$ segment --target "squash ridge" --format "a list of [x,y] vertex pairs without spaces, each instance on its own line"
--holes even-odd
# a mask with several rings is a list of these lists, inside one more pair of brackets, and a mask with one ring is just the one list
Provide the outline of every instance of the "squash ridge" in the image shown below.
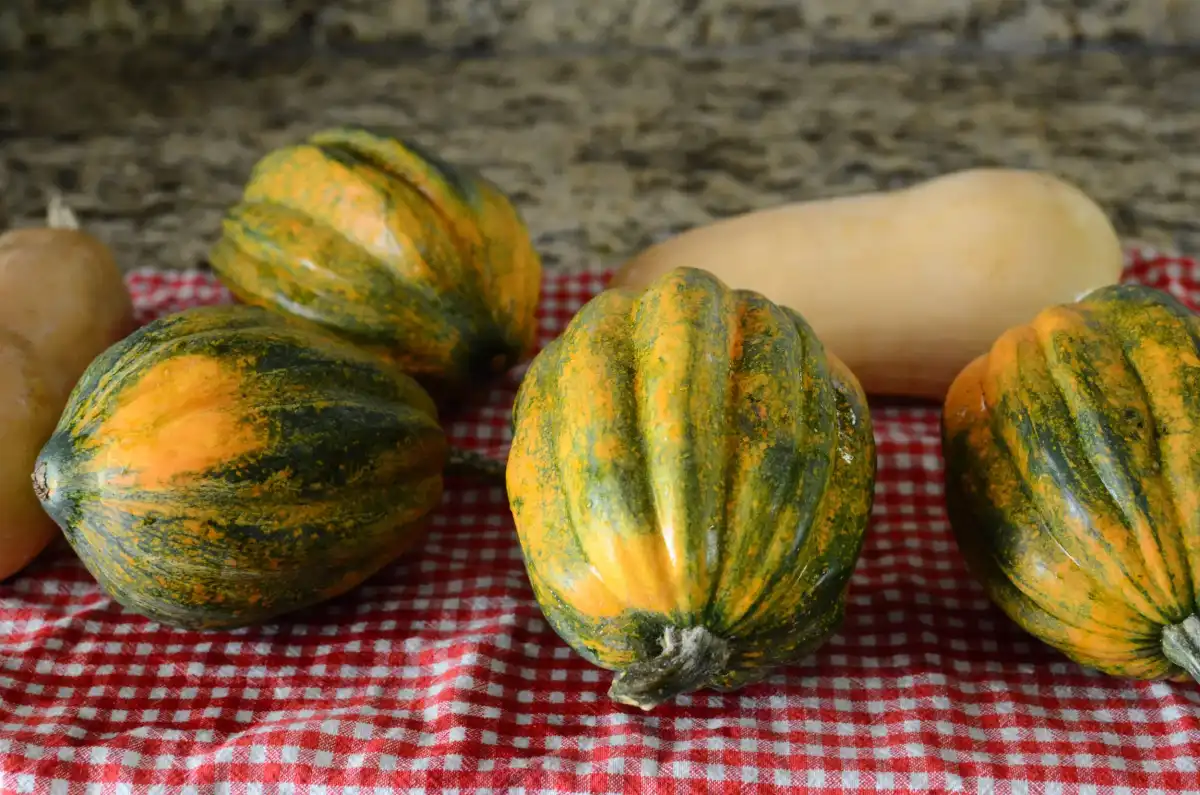
[[[1080,510],[1088,529],[1079,534],[1093,560],[1107,559],[1123,579],[1123,587],[1131,589],[1143,598],[1137,608],[1142,615],[1153,621],[1164,622],[1153,594],[1142,583],[1105,535],[1102,522],[1115,518],[1123,530],[1132,536],[1137,534],[1126,510],[1112,492],[1112,484],[1097,464],[1107,458],[1099,452],[1097,439],[1090,439],[1082,426],[1085,421],[1080,410],[1102,415],[1101,409],[1093,404],[1097,395],[1086,394],[1074,396],[1062,370],[1069,367],[1072,378],[1082,381],[1082,375],[1072,364],[1058,355],[1053,337],[1061,331],[1046,328],[1046,319],[1053,314],[1067,314],[1081,322],[1086,322],[1086,315],[1061,306],[1043,312],[1042,321],[1033,325],[1032,334],[1038,356],[1055,399],[1060,403],[1065,419],[1057,429],[1050,425],[1052,437],[1062,456],[1050,455],[1046,441],[1039,441],[1039,447],[1053,462],[1061,459],[1062,467],[1053,472],[1054,483],[1060,492],[1071,497],[1079,490],[1070,488],[1071,482],[1086,490],[1086,497],[1097,498],[1108,505],[1101,516],[1098,504],[1092,511]],[[1102,435],[1106,427],[1098,415],[1096,431]],[[1036,384],[1026,383],[1025,387],[1032,394],[1040,393]],[[1089,572],[1090,576],[1106,589],[1111,587],[1105,580],[1097,578]],[[1060,530],[1060,522],[1050,522],[1049,527]],[[1086,385],[1074,388],[1084,392]]]

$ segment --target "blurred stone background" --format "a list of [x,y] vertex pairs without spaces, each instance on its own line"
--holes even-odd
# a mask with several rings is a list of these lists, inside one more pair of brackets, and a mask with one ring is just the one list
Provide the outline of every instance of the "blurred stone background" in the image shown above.
[[935,46],[970,46],[995,49],[1135,43],[1168,46],[1200,41],[1200,3],[1195,0],[744,0],[355,0],[333,3],[316,0],[5,0],[0,11],[0,50],[17,51],[87,46],[127,46],[155,41],[204,42],[216,48],[304,40],[322,44],[392,42],[420,48],[513,51],[536,47],[595,46],[711,47],[715,46],[768,47],[860,46],[887,43]]
[[786,202],[900,187],[954,170],[982,166],[1043,169],[1070,180],[1101,204],[1125,240],[1200,255],[1200,0],[347,0],[0,0],[0,227],[42,224],[48,188],[62,190],[90,229],[114,247],[122,267],[199,268],[257,159],[326,126],[364,125],[413,139],[492,179],[517,202],[549,269],[613,266],[658,238],[722,217]]

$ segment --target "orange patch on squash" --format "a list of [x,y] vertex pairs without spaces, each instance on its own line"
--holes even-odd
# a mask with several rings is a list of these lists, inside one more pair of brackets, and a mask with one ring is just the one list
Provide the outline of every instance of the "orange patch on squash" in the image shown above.
[[202,355],[191,355],[168,360],[154,367],[123,393],[117,406],[94,436],[111,442],[98,455],[93,467],[113,473],[107,479],[111,485],[151,490],[169,485],[181,477],[206,471],[263,448],[267,441],[265,428],[247,416],[243,377],[234,368]]
[[[258,167],[244,192],[243,202],[251,203],[260,201],[282,204],[337,232],[394,272],[409,279],[439,284],[441,275],[429,262],[436,262],[441,270],[458,257],[457,251],[434,233],[430,207],[411,187],[400,181],[388,180],[364,168],[354,168],[331,160],[314,147],[302,146],[269,154]],[[310,235],[308,226],[296,228],[294,240],[301,241]],[[430,238],[425,240],[413,239],[414,232]]]

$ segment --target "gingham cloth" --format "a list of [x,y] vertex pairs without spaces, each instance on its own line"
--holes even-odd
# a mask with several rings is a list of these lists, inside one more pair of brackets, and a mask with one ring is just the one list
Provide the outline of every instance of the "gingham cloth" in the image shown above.
[[[1200,689],[1193,684],[1122,682],[1079,667],[1013,627],[966,574],[944,518],[937,407],[875,406],[879,479],[873,522],[855,574],[844,628],[813,656],[740,693],[686,696],[647,715],[606,701],[610,675],[581,660],[550,630],[532,599],[503,490],[452,480],[424,547],[344,598],[266,627],[218,634],[172,630],[130,614],[104,596],[64,545],[0,588],[0,791],[46,793],[428,793],[823,792],[1200,793]],[[210,274],[140,271],[127,279],[142,321],[192,305],[230,300]],[[504,456],[518,369],[471,415],[453,419],[449,428],[457,444]],[[541,309],[541,339],[550,340],[606,281],[606,273],[547,277]],[[1168,289],[1196,306],[1200,299],[1200,264],[1143,251],[1130,253],[1126,278]]]

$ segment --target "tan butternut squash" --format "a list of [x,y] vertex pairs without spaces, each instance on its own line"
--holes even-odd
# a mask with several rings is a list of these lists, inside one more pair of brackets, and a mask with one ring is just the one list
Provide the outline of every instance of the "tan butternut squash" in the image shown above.
[[49,438],[78,379],[94,358],[135,328],[132,303],[121,273],[106,245],[80,228],[77,219],[59,196],[51,198],[47,226],[15,230],[0,235],[0,580],[19,572],[55,538],[58,528],[37,501],[31,478],[37,454]]
[[626,262],[613,277],[612,287],[643,287],[679,266],[705,269],[733,287],[753,290],[802,314],[826,346],[852,370],[868,393],[942,400],[956,373],[988,348],[1005,329],[1031,320],[1043,307],[1068,301],[1118,280],[1124,263],[1121,242],[1102,209],[1079,189],[1045,172],[999,169],[975,169],[951,173],[904,189],[795,203],[725,219],[686,232],[651,247]]
[[30,342],[47,381],[47,387],[61,405],[89,363],[105,349],[135,329],[132,304],[123,276],[106,244],[82,229],[70,208],[56,195],[51,198],[46,226],[13,230],[0,235],[0,323]]
[[32,346],[19,335],[0,326],[0,468],[0,581],[21,570],[43,550],[57,534],[57,527],[41,507],[33,489],[31,475],[39,451],[54,429],[61,407],[52,397]]

